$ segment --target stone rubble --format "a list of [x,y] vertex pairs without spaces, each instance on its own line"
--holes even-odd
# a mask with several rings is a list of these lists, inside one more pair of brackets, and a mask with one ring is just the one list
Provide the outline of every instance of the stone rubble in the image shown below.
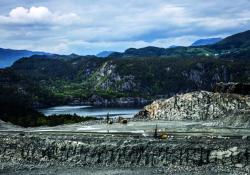
[[[250,108],[250,96],[246,96],[234,94],[215,93],[204,91],[198,91],[196,92],[188,93],[174,96],[168,99],[158,100],[147,106],[134,117],[138,118],[159,119],[179,121],[180,120],[208,121],[216,120],[221,121],[227,120],[228,124],[239,123],[235,126],[243,124],[248,123],[246,127],[250,127],[250,118],[249,114]],[[237,118],[240,114],[242,117]]]

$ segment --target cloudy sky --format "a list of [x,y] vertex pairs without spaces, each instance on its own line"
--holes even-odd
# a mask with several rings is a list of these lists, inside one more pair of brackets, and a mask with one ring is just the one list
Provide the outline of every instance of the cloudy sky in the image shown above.
[[250,0],[239,0],[235,1],[217,0],[211,0],[207,1],[201,0],[0,0],[0,47],[18,49],[25,49],[64,54],[76,53],[79,54],[95,54],[101,51],[106,50],[122,51],[128,48],[133,47],[137,48],[152,45],[150,46],[167,47],[173,45],[189,45],[197,39],[211,37],[225,37],[232,34],[250,29]]

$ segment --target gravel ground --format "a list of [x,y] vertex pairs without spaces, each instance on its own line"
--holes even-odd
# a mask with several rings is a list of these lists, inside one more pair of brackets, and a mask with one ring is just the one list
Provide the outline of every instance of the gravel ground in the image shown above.
[[107,167],[103,168],[93,167],[70,167],[57,165],[51,166],[45,167],[47,166],[42,166],[38,167],[38,166],[31,168],[33,166],[27,165],[19,169],[18,166],[10,167],[4,170],[0,170],[0,174],[9,175],[58,175],[56,174],[65,175],[168,175],[166,174],[175,175],[246,175],[250,174],[250,167],[241,168],[241,169],[225,167],[213,167],[209,166],[193,167],[189,167],[171,166],[163,168],[134,167],[122,168],[117,168]]
[[[33,175],[37,174],[44,175],[55,175],[59,174],[66,175],[76,175],[80,174],[87,175],[155,175],[164,175],[168,174],[175,175],[229,175],[246,175],[250,174],[250,166],[239,168],[235,167],[217,166],[215,167],[211,165],[195,166],[194,167],[188,166],[169,165],[169,166],[159,168],[151,167],[129,167],[125,168],[113,167],[84,167],[61,164],[40,164],[36,165],[28,164],[21,164],[14,162],[0,162],[0,174],[7,175]],[[126,131],[135,132],[147,130],[153,130],[156,124],[158,125],[158,129],[168,128],[168,130],[172,130],[185,131],[207,131],[224,134],[225,133],[240,133],[243,135],[249,135],[250,130],[248,129],[236,128],[232,129],[228,128],[217,128],[205,123],[195,122],[177,122],[155,121],[130,121],[127,125],[123,125],[118,123],[112,125],[108,125],[103,121],[90,121],[85,123],[81,123],[69,125],[63,125],[55,127],[48,127],[30,128],[26,129],[14,126],[14,125],[0,121],[0,130],[5,130],[12,131],[16,130],[29,131],[44,131],[48,130],[57,131],[101,131],[109,129],[115,131],[120,131],[118,132]]]

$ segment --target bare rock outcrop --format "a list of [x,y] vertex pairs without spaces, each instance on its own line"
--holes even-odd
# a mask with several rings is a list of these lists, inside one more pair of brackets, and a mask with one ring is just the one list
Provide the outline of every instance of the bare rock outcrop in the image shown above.
[[0,135],[0,162],[21,164],[34,164],[34,166],[45,164],[76,165],[82,166],[119,167],[167,167],[171,165],[190,166],[201,166],[209,164],[214,165],[227,165],[233,167],[237,165],[248,166],[250,153],[249,150],[249,140],[235,139],[228,140],[222,139],[208,139],[196,138],[185,140],[170,140],[168,141],[143,138],[140,139],[136,138],[105,136],[107,137],[98,137],[82,135],[38,135],[34,134],[12,135]]
[[229,114],[223,119],[217,123],[220,126],[224,126],[237,127],[246,128],[250,128],[250,110],[246,111],[242,111],[234,112]]
[[[181,95],[177,95],[168,99],[154,101],[153,103],[145,107],[144,106],[144,110],[139,112],[135,117],[140,118],[154,119],[175,120],[190,120],[201,121],[224,120],[227,116],[231,115],[231,122],[235,115],[240,114],[242,115],[247,114],[250,109],[250,96],[246,96],[234,94],[216,93],[209,92],[205,91],[198,91],[196,92],[188,93]],[[241,117],[244,118],[244,122],[248,121],[250,120],[249,116],[248,118]]]

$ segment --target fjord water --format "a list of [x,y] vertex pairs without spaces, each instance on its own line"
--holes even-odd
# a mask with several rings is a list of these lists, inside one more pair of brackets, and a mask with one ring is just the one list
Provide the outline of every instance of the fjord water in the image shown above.
[[62,114],[72,114],[70,115],[76,114],[80,116],[85,116],[102,117],[106,117],[108,113],[110,116],[111,117],[118,117],[118,116],[130,118],[134,116],[135,114],[141,110],[141,108],[125,107],[102,107],[84,106],[55,106],[57,107],[52,107],[38,110],[42,113],[47,116],[55,114],[57,115]]

